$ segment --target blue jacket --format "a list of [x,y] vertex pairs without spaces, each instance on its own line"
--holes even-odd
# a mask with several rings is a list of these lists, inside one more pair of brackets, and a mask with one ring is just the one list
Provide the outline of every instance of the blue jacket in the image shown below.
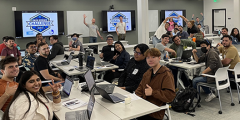
[[115,60],[111,59],[110,62],[111,63],[116,65],[120,67],[119,68],[115,70],[121,69],[125,69],[126,66],[130,59],[130,57],[129,53],[125,50],[123,50]]
[[232,44],[240,44],[240,43],[237,38],[238,37],[231,36],[232,38]]

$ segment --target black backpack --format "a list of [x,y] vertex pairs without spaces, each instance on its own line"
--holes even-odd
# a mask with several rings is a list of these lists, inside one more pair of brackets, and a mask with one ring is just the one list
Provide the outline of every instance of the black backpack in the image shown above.
[[[187,87],[187,88],[179,90],[177,93],[175,98],[171,104],[171,108],[175,111],[178,112],[182,112],[192,116],[196,116],[195,115],[188,113],[191,112],[195,112],[195,107],[199,105],[201,99],[198,92],[197,91],[197,90],[192,87]],[[197,97],[199,98],[197,103],[194,107],[193,104],[193,100],[195,96],[199,96]]]

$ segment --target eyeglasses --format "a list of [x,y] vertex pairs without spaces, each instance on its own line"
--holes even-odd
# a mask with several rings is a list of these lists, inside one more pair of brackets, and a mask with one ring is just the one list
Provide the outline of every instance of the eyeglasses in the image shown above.
[[31,49],[36,48],[36,46],[30,46]]
[[106,39],[109,40],[114,40],[112,39]]
[[143,53],[134,51],[134,55],[136,52],[137,55],[141,55]]

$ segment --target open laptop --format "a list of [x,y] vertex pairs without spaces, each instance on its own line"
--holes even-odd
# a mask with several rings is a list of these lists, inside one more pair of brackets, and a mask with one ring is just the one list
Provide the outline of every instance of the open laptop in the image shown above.
[[[68,98],[70,94],[73,82],[73,81],[68,75],[65,80],[65,81],[62,91],[60,91],[61,97],[61,99]],[[46,95],[50,100],[54,100],[53,99],[52,93],[47,93]]]
[[104,84],[96,85],[95,81],[94,80],[93,76],[91,72],[91,70],[88,70],[84,75],[86,81],[89,91],[94,91],[92,92],[96,95],[97,95],[101,94],[95,89],[92,88],[95,86],[96,86],[100,88],[105,90],[107,93],[108,94],[112,94],[115,87],[115,85],[113,84]]
[[106,62],[103,61],[102,63],[100,56],[99,58],[99,54],[93,54],[93,56],[95,59],[97,65],[102,66],[110,65],[112,63]]
[[70,112],[66,112],[65,115],[65,119],[68,120],[90,120],[92,113],[95,102],[94,94],[92,93],[91,93],[89,101],[87,106],[87,110],[82,110]]
[[126,97],[118,93],[109,94],[104,90],[101,88],[96,86],[95,88],[96,88],[102,97],[114,103],[116,103],[124,101],[124,100]]
[[88,70],[89,68],[91,71],[94,67],[95,58],[91,56],[88,56],[86,66],[79,66],[78,68],[74,68],[77,70],[83,72]]
[[64,61],[60,63],[56,63],[56,65],[60,66],[69,65],[73,57],[74,56],[70,55],[67,60],[68,61]]
[[181,58],[182,59],[176,59],[178,58],[172,59],[171,63],[178,63],[189,62],[192,60],[190,59],[192,55],[192,50],[187,50],[183,51]]

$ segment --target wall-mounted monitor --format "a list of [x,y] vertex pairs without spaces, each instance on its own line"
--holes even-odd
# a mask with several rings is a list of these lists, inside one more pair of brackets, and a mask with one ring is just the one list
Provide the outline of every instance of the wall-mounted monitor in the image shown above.
[[[161,10],[160,13],[160,22],[162,23],[165,19],[165,18],[173,16],[174,16],[178,17],[176,16],[181,15],[185,17],[186,17],[186,10]],[[179,25],[180,26],[186,27],[184,26],[186,26],[186,24],[183,20],[182,18],[176,19],[177,18],[173,18],[173,21]]]
[[16,11],[14,12],[15,18],[15,32],[16,38],[29,37],[35,37],[37,33],[42,33],[43,36],[60,35],[64,35],[64,16],[63,11]]
[[127,23],[126,24],[126,31],[134,31],[136,30],[135,15],[135,11],[133,10],[122,10],[118,11],[102,11],[103,31],[106,32],[116,32],[116,26],[119,21],[120,23],[119,17],[122,16],[123,18],[123,22]]

